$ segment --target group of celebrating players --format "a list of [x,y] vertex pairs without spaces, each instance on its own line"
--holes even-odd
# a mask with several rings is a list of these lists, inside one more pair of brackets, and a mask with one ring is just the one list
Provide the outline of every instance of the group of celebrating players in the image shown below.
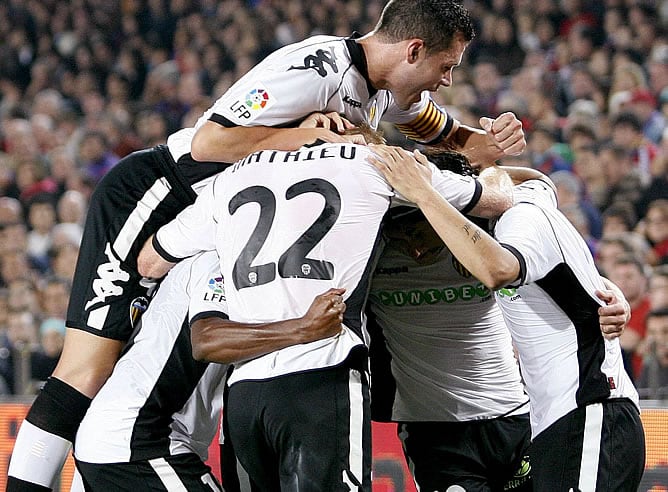
[[[624,370],[617,336],[629,312],[620,290],[599,275],[583,240],[557,209],[555,191],[548,178],[530,169],[498,167],[495,160],[522,152],[526,145],[521,123],[512,112],[481,120],[481,129],[463,125],[432,100],[429,93],[447,85],[475,33],[468,12],[455,0],[390,0],[371,34],[350,37],[318,36],[278,49],[241,78],[192,127],[177,131],[162,145],[128,155],[103,178],[92,197],[69,304],[65,345],[59,364],[22,423],[10,464],[7,491],[50,490],[73,442],[80,487],[86,490],[222,490],[204,460],[223,406],[221,467],[224,490],[371,490],[371,419],[395,421],[414,479],[421,490],[611,490],[637,489],[644,467],[644,440],[637,394]],[[374,130],[382,120],[396,125],[407,137],[423,145],[427,155],[381,144]]]

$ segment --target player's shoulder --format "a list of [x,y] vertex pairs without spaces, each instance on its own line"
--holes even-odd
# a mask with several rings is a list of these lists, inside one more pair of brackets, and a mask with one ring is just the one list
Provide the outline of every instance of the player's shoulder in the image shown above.
[[317,64],[321,62],[330,62],[340,60],[341,56],[348,57],[346,46],[345,38],[337,36],[321,35],[316,35],[303,40],[283,47],[275,52],[285,62],[291,62],[295,59],[310,57],[304,62],[310,65]]

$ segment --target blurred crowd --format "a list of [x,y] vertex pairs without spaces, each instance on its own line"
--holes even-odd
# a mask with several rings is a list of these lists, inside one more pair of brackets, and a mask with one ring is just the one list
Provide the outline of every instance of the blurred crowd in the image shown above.
[[[272,50],[314,34],[346,35],[371,31],[385,2],[381,0],[123,0],[114,3],[101,0],[6,0],[0,3],[0,394],[32,394],[53,369],[62,348],[68,295],[89,197],[97,182],[119,159],[133,151],[163,143],[171,132],[192,124],[234,81]],[[477,23],[477,35],[454,74],[454,86],[438,91],[436,99],[464,123],[479,127],[478,118],[513,111],[523,122],[529,145],[525,154],[502,163],[534,167],[550,175],[558,187],[560,208],[582,233],[602,273],[620,286],[632,307],[632,319],[622,338],[629,369],[643,397],[668,397],[668,74],[668,2],[628,0],[464,0]],[[391,143],[406,143],[392,128],[384,128]]]

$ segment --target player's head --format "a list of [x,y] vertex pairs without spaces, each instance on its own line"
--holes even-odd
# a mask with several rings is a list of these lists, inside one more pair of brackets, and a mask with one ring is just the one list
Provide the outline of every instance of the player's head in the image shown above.
[[472,176],[477,174],[476,170],[472,168],[469,160],[463,153],[452,150],[437,148],[430,149],[424,152],[429,161],[441,170],[446,170],[464,176]]
[[373,35],[380,41],[379,46],[385,46],[379,56],[370,58],[369,72],[375,87],[390,90],[399,108],[406,109],[420,100],[424,91],[436,91],[440,86],[449,87],[452,83],[452,70],[461,63],[464,51],[475,34],[468,13],[461,4],[452,0],[391,0],[385,8]]
[[383,222],[383,235],[389,248],[393,249],[411,258],[420,265],[426,265],[434,263],[445,246],[443,242],[419,209],[413,207],[399,206],[390,209]]
[[449,50],[452,46],[456,36],[461,36],[465,42],[470,42],[473,38],[475,33],[469,13],[459,2],[452,0],[390,0],[385,6],[375,30],[377,34],[390,42],[397,42],[415,38],[422,39],[427,52],[431,53]]

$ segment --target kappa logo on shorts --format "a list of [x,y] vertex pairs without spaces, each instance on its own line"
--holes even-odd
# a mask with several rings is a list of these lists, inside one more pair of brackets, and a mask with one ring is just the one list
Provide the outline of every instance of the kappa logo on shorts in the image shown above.
[[[98,278],[93,281],[92,288],[95,294],[94,298],[86,303],[85,308],[87,311],[95,305],[104,303],[108,296],[119,296],[123,294],[123,288],[115,283],[120,282],[127,282],[130,278],[130,274],[121,268],[120,261],[111,253],[111,247],[108,243],[105,249],[105,253],[109,261],[98,266],[97,271]],[[103,306],[93,310],[89,313],[88,322],[89,326],[98,329],[102,329],[110,306]]]

